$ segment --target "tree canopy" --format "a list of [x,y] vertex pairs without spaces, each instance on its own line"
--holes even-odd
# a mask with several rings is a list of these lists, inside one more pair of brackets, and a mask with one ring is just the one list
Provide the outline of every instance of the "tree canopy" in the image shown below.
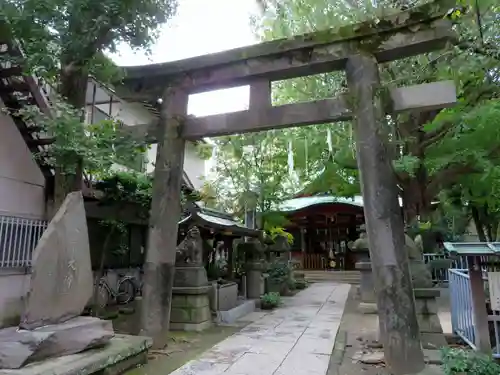
[[[446,50],[401,60],[380,66],[381,80],[386,87],[402,86],[451,79],[457,84],[459,102],[455,107],[434,112],[391,115],[387,124],[391,128],[388,144],[393,153],[393,163],[408,222],[419,218],[429,219],[432,202],[448,196],[460,186],[462,204],[486,203],[490,207],[497,207],[498,145],[499,124],[498,107],[499,83],[498,79],[500,26],[498,19],[500,8],[495,1],[480,2],[478,10],[474,1],[457,3],[458,8],[452,15],[459,38],[458,43]],[[279,155],[273,172],[265,172],[277,176],[285,176],[288,172],[286,166],[290,157],[288,144],[292,144],[294,184],[274,184],[280,179],[262,179],[266,187],[273,191],[274,199],[297,193],[330,193],[342,196],[360,194],[351,123],[337,123],[327,125],[272,131],[274,150],[267,152]],[[326,0],[276,0],[260,2],[262,14],[253,20],[255,31],[262,40],[272,40],[357,22],[392,12],[399,12],[402,4],[392,1],[349,1],[333,2]],[[346,89],[344,73],[340,72],[318,75],[277,82],[273,86],[273,102],[281,104],[332,97]],[[218,151],[217,171],[219,176],[230,175],[232,179],[253,180],[262,172],[260,166],[241,162],[227,163],[228,150],[220,147]],[[265,138],[266,134],[237,136],[239,144],[251,144],[256,137]],[[226,137],[224,143],[231,143],[237,137]],[[224,163],[224,173],[219,172]],[[486,202],[479,197],[488,197]]]
[[177,0],[147,0],[143,1],[123,0],[75,0],[71,1],[53,0],[5,0],[0,11],[0,18],[4,20],[8,30],[21,46],[24,53],[23,64],[29,71],[57,90],[57,95],[52,97],[52,116],[43,119],[54,138],[51,161],[55,169],[55,207],[62,202],[69,191],[81,189],[84,172],[91,175],[96,173],[96,168],[106,172],[116,160],[107,156],[135,157],[144,147],[124,138],[119,129],[121,125],[112,119],[92,128],[85,128],[84,124],[88,79],[92,76],[102,83],[115,81],[121,72],[104,53],[115,52],[120,43],[125,43],[135,49],[148,50],[156,39],[161,26],[176,12]]

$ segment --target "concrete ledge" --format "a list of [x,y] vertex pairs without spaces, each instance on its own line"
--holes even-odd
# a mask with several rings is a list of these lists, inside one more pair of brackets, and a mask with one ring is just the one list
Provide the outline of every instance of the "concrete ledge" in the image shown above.
[[227,311],[217,311],[217,323],[226,324],[233,324],[237,320],[242,317],[250,313],[255,311],[256,307],[255,300],[248,300],[235,307]]
[[210,285],[205,285],[207,286],[187,287],[173,287],[172,292],[174,294],[189,295],[204,294],[208,294],[210,290],[213,287]]
[[357,309],[359,310],[357,311],[363,314],[378,314],[378,310],[377,305],[378,304],[374,303],[360,302]]
[[[211,327],[212,325],[211,319],[207,321],[199,323],[186,323],[170,322],[170,329],[173,331],[183,331],[192,332],[192,331],[196,332],[200,332]],[[0,375],[2,375],[1,372]]]
[[435,298],[440,296],[441,292],[439,288],[414,288],[414,294],[415,298]]
[[359,271],[366,270],[372,270],[371,262],[357,262],[355,265],[356,270],[361,270]]
[[[151,347],[153,342],[151,338],[145,337],[125,335],[116,335],[108,344],[101,348],[98,348],[80,353],[46,360],[28,365],[21,369],[9,370],[0,370],[0,375],[64,375],[117,374],[125,371],[143,362],[147,359],[146,352]],[[112,369],[117,368],[116,372]]]

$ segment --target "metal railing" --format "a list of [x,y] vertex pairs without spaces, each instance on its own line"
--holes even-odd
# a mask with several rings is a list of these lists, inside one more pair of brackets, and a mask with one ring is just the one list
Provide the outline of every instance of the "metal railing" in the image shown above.
[[473,308],[470,283],[470,280],[467,269],[448,269],[449,281],[450,303],[452,326],[453,332],[459,336],[469,345],[475,350],[475,331],[473,319]]
[[[453,333],[457,335],[465,341],[472,349],[477,350],[476,343],[476,328],[474,325],[474,315],[470,279],[467,269],[448,269],[449,277],[449,284],[451,308],[451,317]],[[488,320],[490,340],[492,348],[492,356],[495,358],[500,358],[500,312],[490,310],[488,305],[484,307],[488,307]],[[487,272],[483,271],[483,281],[487,286],[488,282],[488,277]]]
[[[448,268],[444,268],[442,269],[431,269],[431,271],[433,282],[440,283],[445,283],[449,282]],[[434,260],[444,260],[449,259],[448,254],[438,253],[423,253],[423,259],[426,264],[428,264]],[[456,269],[467,269],[468,267],[467,257],[464,256],[451,260],[451,265],[449,268]]]
[[48,225],[47,221],[34,219],[29,219],[14,217],[0,215],[0,268],[23,267],[27,267],[31,266],[32,254],[37,244]]

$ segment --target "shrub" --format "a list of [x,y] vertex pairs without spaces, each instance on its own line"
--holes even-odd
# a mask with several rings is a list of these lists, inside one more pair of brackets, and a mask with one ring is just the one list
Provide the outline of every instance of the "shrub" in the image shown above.
[[291,291],[298,289],[296,287],[297,281],[292,277],[291,277],[287,280],[288,288]]
[[295,280],[295,289],[300,290],[302,290],[306,288],[307,287],[307,283],[306,280],[302,279],[299,279]]
[[290,277],[291,273],[291,270],[286,262],[273,262],[269,267],[267,271],[269,279],[274,283],[277,284],[285,283]]
[[279,293],[274,292],[270,292],[261,296],[261,308],[265,310],[267,310],[275,308],[279,306],[281,302],[281,297]]
[[491,357],[469,350],[453,348],[442,348],[443,369],[446,375],[472,374],[477,375],[496,375],[500,374],[500,365],[495,362]]

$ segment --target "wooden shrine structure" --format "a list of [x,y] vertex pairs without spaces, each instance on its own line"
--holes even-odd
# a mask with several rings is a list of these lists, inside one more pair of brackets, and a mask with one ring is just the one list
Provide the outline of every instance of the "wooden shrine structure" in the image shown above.
[[[404,246],[403,224],[399,207],[397,187],[386,142],[386,129],[383,125],[386,113],[410,110],[422,111],[450,106],[456,101],[455,86],[449,81],[403,88],[382,87],[379,79],[378,64],[441,49],[457,38],[446,16],[456,1],[441,0],[383,18],[348,26],[174,62],[125,68],[126,76],[123,87],[116,92],[125,100],[162,103],[158,122],[130,129],[158,144],[146,262],[142,323],[145,334],[154,337],[156,347],[166,344],[170,315],[170,292],[173,282],[181,184],[186,140],[287,127],[334,122],[353,119],[357,151],[357,160],[361,175],[364,208],[372,262],[386,364],[394,375],[418,373],[425,367],[419,336],[407,257],[401,250]],[[349,92],[334,98],[279,106],[272,106],[270,85],[273,81],[334,71],[345,70]],[[244,85],[250,86],[249,110],[211,116],[195,117],[186,115],[189,94]]]
[[[349,244],[358,238],[360,225],[364,224],[364,215],[362,202],[325,194],[323,195],[303,196],[290,199],[280,204],[278,211],[287,218],[286,230],[293,235],[294,239],[291,250],[293,259],[299,262],[303,270],[324,270],[328,269],[345,270],[354,270],[355,259],[349,248]],[[333,260],[333,265],[329,262]]]

